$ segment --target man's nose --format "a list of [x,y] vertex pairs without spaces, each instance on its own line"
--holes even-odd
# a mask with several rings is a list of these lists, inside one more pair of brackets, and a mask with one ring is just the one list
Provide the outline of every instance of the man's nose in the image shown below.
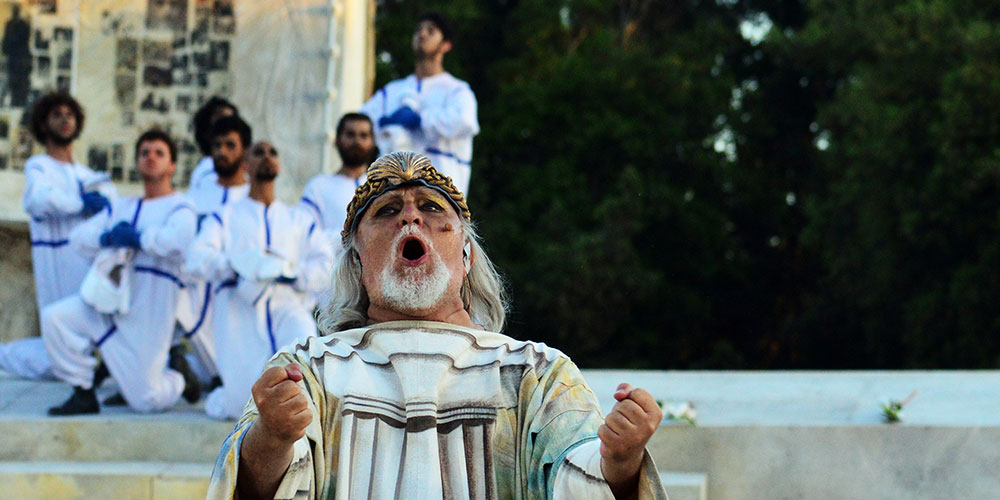
[[400,225],[405,226],[411,224],[422,225],[422,221],[420,214],[415,205],[406,204],[400,212],[402,224]]

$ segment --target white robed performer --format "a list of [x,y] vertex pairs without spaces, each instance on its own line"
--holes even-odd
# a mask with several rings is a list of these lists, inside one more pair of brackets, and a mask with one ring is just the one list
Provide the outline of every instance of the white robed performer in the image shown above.
[[598,402],[574,364],[563,353],[539,343],[515,340],[496,332],[503,328],[506,306],[501,281],[478,241],[463,194],[421,154],[393,153],[376,160],[349,207],[343,233],[344,250],[335,267],[338,285],[322,320],[325,335],[284,347],[252,387],[253,399],[219,454],[207,498],[348,499],[366,498],[435,499],[666,499],[653,460],[644,448],[663,416],[650,393],[621,383],[614,395],[617,402],[606,419],[600,415]]
[[[340,234],[346,215],[347,206],[353,197],[356,189],[366,181],[366,169],[377,156],[377,150],[374,140],[372,123],[368,116],[360,113],[346,113],[338,122],[336,129],[336,146],[342,161],[342,167],[334,174],[320,174],[309,181],[304,190],[300,203],[300,207],[313,215],[318,225],[330,242],[336,255],[340,247]],[[323,290],[311,295],[309,305],[314,308],[318,304],[325,304],[329,298],[332,282]]]
[[[71,246],[85,255],[97,255],[96,263],[111,259],[120,266],[117,272],[107,274],[105,278],[127,287],[127,302],[95,302],[86,282],[80,294],[68,297],[46,307],[42,314],[43,337],[56,375],[74,387],[74,394],[62,405],[49,410],[50,415],[68,415],[99,412],[93,388],[93,375],[98,362],[94,351],[99,350],[103,360],[129,406],[139,412],[159,411],[171,407],[181,395],[189,380],[194,391],[200,390],[193,375],[185,376],[188,371],[181,358],[179,367],[172,360],[168,368],[168,353],[174,330],[178,292],[184,285],[178,276],[185,252],[194,239],[196,220],[194,207],[182,194],[174,192],[171,182],[175,167],[176,146],[165,132],[153,130],[140,135],[136,148],[139,172],[145,184],[145,196],[120,199],[73,230],[69,237]],[[186,396],[197,400],[197,393]]]
[[[41,97],[32,109],[31,130],[36,139],[46,147],[46,153],[30,157],[25,165],[26,186],[23,196],[23,208],[30,218],[29,222],[37,304],[39,313],[46,306],[67,296],[77,293],[90,261],[68,246],[68,236],[71,230],[104,207],[116,196],[115,189],[108,176],[75,162],[72,157],[72,144],[82,131],[85,115],[78,102],[66,94],[52,93]],[[0,369],[31,379],[52,379],[51,366],[41,338],[27,338],[0,345]]]
[[414,151],[423,153],[431,159],[442,174],[451,177],[457,188],[464,193],[468,193],[473,149],[473,137],[479,133],[476,98],[468,84],[445,71],[443,67],[443,56],[452,49],[453,31],[449,22],[439,14],[433,13],[420,17],[411,42],[416,59],[414,74],[402,79],[393,81],[378,91],[362,106],[361,111],[371,117],[376,124],[375,135],[381,152],[402,151]]
[[250,388],[264,364],[281,346],[316,334],[315,321],[304,303],[308,292],[318,291],[329,283],[332,249],[310,214],[275,199],[274,181],[280,170],[276,149],[270,143],[262,142],[252,147],[246,160],[251,181],[250,196],[227,206],[221,213],[206,219],[190,252],[185,266],[188,273],[219,284],[213,298],[213,328],[218,371],[223,384],[208,395],[205,406],[210,417],[223,419],[239,417],[250,395]]
[[313,214],[320,227],[330,238],[335,250],[340,247],[340,235],[346,215],[346,209],[356,190],[366,179],[365,171],[377,155],[377,150],[374,139],[372,121],[368,116],[360,113],[346,113],[339,121],[336,128],[335,144],[342,162],[341,168],[334,174],[320,174],[309,181],[304,189],[300,205]]
[[193,117],[192,122],[196,142],[200,151],[204,155],[192,171],[189,178],[189,186],[197,186],[206,181],[215,181],[218,177],[214,167],[213,150],[213,127],[215,122],[222,118],[230,116],[240,116],[235,104],[219,96],[211,96],[198,110]]
[[[213,169],[212,175],[193,176],[187,195],[197,208],[199,228],[210,215],[221,213],[224,207],[245,198],[249,192],[245,163],[246,151],[252,143],[252,131],[248,124],[236,115],[224,114],[212,122],[212,127],[206,136],[211,145],[212,156],[210,163]],[[178,312],[178,319],[182,327],[184,337],[188,339],[193,351],[192,366],[202,380],[207,383],[217,374],[212,327],[212,299],[218,283],[186,276],[187,287]]]

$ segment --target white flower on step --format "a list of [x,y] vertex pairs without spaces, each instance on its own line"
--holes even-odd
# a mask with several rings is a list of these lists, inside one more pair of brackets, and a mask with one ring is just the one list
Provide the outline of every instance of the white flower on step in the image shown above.
[[697,414],[695,405],[692,401],[688,401],[667,406],[666,407],[662,401],[656,401],[664,409],[667,420],[678,422],[686,422],[692,426],[696,425]]

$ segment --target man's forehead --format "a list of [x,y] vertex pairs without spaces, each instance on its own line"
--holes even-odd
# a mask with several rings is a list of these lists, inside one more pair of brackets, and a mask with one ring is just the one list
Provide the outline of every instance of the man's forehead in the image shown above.
[[419,22],[416,26],[417,31],[424,29],[430,29],[436,31],[440,31],[439,27],[432,21],[426,19]]
[[139,148],[140,150],[159,149],[167,150],[169,147],[166,142],[161,139],[149,139],[145,140],[140,144]]
[[223,133],[219,134],[214,137],[214,141],[222,141],[229,140],[234,141],[241,144],[241,139],[238,132],[233,130]]
[[371,132],[372,130],[371,124],[368,120],[360,119],[355,119],[346,121],[344,127],[344,132],[350,131],[355,133],[362,132]]

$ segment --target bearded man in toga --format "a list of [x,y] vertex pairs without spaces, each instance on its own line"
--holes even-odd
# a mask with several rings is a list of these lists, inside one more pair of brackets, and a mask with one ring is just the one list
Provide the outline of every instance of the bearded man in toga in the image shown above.
[[336,285],[321,321],[321,336],[279,350],[253,387],[252,396],[236,428],[224,444],[214,470],[208,498],[345,499],[666,499],[652,460],[644,448],[663,416],[651,394],[622,383],[614,396],[618,402],[606,419],[601,416],[597,399],[569,357],[543,344],[515,340],[501,334],[506,308],[501,280],[479,243],[463,194],[421,154],[396,152],[383,156],[370,166],[366,180],[348,206],[342,239],[344,249],[333,271]]

